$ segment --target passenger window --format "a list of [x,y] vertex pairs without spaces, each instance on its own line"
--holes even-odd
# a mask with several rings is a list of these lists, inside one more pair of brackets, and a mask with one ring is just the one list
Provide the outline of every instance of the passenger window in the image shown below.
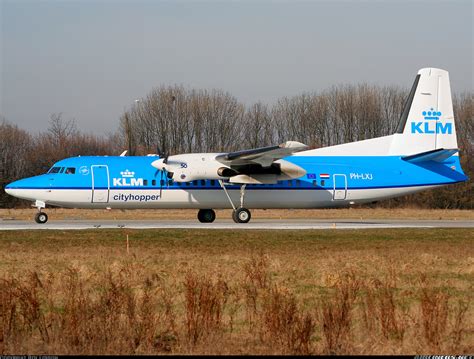
[[174,183],[172,179],[171,179],[169,180],[168,181],[168,185],[173,185],[173,183]]
[[325,180],[321,180],[321,186],[324,186],[325,184]]
[[190,182],[186,182],[186,186],[190,186],[192,184]]
[[205,186],[206,185],[206,181],[205,180],[201,180],[201,186]]
[[292,187],[290,186],[292,186],[292,181],[290,180],[288,180],[288,186]]
[[313,186],[317,186],[317,180],[313,180],[312,182]]
[[295,180],[296,184],[296,186],[301,186],[301,181],[299,180]]
[[152,180],[152,186],[156,186],[156,180]]
[[210,180],[210,184],[211,186],[215,186],[215,180]]
[[194,186],[197,186],[198,182],[199,181],[195,180],[192,182]]
[[146,186],[148,185],[148,180],[146,179],[145,178],[143,182],[145,187]]
[[160,181],[160,185],[162,186],[166,183],[165,182],[162,178]]

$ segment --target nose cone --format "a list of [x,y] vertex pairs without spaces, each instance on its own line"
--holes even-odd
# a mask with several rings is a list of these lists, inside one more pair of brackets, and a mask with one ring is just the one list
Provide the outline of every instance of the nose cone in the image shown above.
[[7,185],[4,189],[6,193],[12,196],[24,199],[30,199],[30,191],[34,184],[32,180],[32,178],[25,178],[27,179],[23,179],[15,181]]
[[12,195],[12,190],[11,185],[15,183],[14,181],[13,183],[7,185],[7,187],[6,185],[4,189],[7,194]]
[[151,164],[153,167],[159,170],[163,170],[165,168],[165,164],[163,163],[164,159],[160,159],[153,161]]
[[12,182],[5,186],[4,189],[7,194],[15,196],[17,190],[21,189],[23,187],[24,181],[25,180],[18,180],[13,182]]

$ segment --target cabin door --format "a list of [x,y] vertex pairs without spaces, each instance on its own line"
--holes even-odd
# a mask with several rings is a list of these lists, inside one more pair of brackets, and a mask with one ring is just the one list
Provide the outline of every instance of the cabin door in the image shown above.
[[333,200],[342,200],[346,199],[347,189],[347,180],[346,175],[342,174],[334,174],[333,177]]
[[91,165],[92,175],[92,203],[107,203],[109,200],[109,192],[110,188],[109,173],[108,166],[104,165]]

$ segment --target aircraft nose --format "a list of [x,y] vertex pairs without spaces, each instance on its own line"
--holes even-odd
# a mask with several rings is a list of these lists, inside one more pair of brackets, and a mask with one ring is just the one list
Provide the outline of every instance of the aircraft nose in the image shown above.
[[12,193],[12,191],[11,184],[7,184],[9,185],[6,185],[4,189],[7,194],[11,195]]
[[15,190],[21,188],[21,183],[18,183],[22,180],[19,180],[12,182],[8,184],[4,187],[5,192],[10,195],[15,195]]
[[26,186],[27,188],[29,183],[28,180],[30,179],[21,179],[10,183],[4,187],[5,192],[10,195],[15,197],[27,199],[29,199],[25,197],[26,194],[24,190]]

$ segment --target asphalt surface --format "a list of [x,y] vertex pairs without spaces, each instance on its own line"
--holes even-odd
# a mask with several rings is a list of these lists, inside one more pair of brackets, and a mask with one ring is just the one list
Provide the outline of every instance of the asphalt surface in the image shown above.
[[200,223],[196,220],[51,220],[44,224],[38,224],[32,221],[1,219],[0,224],[0,230],[72,230],[129,228],[134,229],[233,229],[286,230],[315,229],[366,229],[389,228],[474,228],[474,220],[376,220],[366,219],[362,220],[352,219],[323,219],[319,220],[291,219],[252,219],[248,224],[239,224],[227,219],[218,219],[213,223],[208,224]]

